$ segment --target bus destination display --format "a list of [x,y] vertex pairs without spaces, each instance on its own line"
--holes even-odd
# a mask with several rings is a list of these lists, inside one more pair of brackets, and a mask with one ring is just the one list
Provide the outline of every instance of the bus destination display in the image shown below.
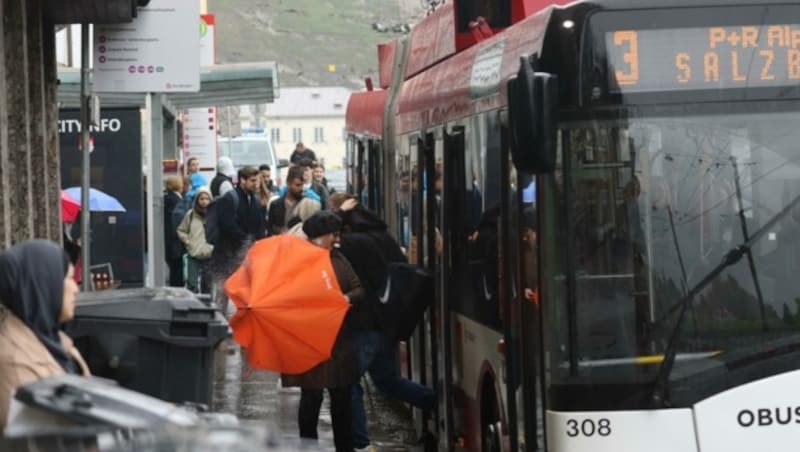
[[644,30],[619,30],[605,33],[610,91],[617,93],[741,88],[748,87],[775,87],[797,85],[800,81],[800,25],[765,25]]

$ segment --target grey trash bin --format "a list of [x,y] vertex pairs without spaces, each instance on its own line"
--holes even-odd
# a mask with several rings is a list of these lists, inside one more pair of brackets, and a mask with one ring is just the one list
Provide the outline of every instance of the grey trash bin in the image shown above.
[[214,350],[221,341],[230,335],[228,323],[218,311],[199,301],[194,294],[184,289],[168,288],[144,288],[82,293],[78,299],[74,318],[65,331],[72,337],[94,375],[112,379],[125,387],[171,402],[188,402],[211,405],[214,377]]

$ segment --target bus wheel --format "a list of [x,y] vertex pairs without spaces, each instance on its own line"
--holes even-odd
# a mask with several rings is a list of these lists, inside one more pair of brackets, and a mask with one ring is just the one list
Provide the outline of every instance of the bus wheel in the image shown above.
[[501,452],[501,425],[498,404],[494,395],[491,384],[487,384],[484,388],[484,394],[481,413],[481,430],[482,446],[481,450],[484,452]]

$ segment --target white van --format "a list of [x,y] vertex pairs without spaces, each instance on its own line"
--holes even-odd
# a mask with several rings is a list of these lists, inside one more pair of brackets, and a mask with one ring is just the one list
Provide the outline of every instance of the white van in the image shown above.
[[256,168],[265,163],[271,167],[273,180],[276,186],[281,186],[283,182],[280,169],[288,167],[289,163],[287,159],[278,159],[269,138],[257,135],[245,135],[233,138],[218,137],[218,143],[219,155],[229,157],[232,159],[234,165],[237,170],[245,166],[251,166]]

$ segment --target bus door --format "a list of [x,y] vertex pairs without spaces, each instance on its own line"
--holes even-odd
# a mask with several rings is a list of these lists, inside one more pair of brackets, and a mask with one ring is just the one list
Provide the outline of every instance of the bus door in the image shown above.
[[502,312],[505,353],[506,391],[509,445],[512,450],[540,450],[539,440],[542,430],[540,375],[540,336],[537,237],[538,223],[535,194],[536,181],[533,175],[517,171],[509,152],[507,140],[508,134],[503,131],[502,186],[510,188],[501,192],[501,229],[500,233],[501,269],[500,299]]
[[[432,275],[436,275],[436,260],[437,237],[437,200],[435,190],[435,140],[432,132],[424,135],[411,138],[410,149],[411,177],[411,235],[409,243],[409,262],[414,263],[425,269]],[[411,376],[416,382],[433,387],[436,380],[437,371],[436,348],[436,303],[428,311],[414,334],[410,346],[412,357]],[[437,420],[429,417],[431,413],[425,413],[416,426],[418,431],[438,431]],[[440,290],[438,286],[433,300],[438,300]]]
[[510,154],[508,144],[508,132],[506,126],[502,126],[500,172],[501,176],[500,207],[500,228],[498,236],[498,260],[499,276],[498,291],[503,329],[503,344],[505,368],[503,377],[506,390],[507,431],[510,450],[519,450],[520,410],[518,403],[521,399],[520,332],[523,321],[522,317],[521,292],[519,272],[520,264],[521,232],[519,226],[521,196],[518,187],[518,175]]
[[356,193],[356,187],[357,183],[356,178],[356,155],[357,139],[351,135],[347,137],[345,162],[346,172],[346,193]]
[[440,400],[440,444],[450,450],[455,434],[453,404],[453,330],[452,325],[453,307],[456,299],[464,296],[462,289],[468,273],[466,249],[469,230],[466,217],[465,192],[467,186],[465,174],[465,130],[463,126],[457,126],[444,134],[443,164],[435,182],[437,192],[441,192],[440,206],[442,246],[438,254],[439,269],[437,282],[441,295],[438,299],[438,319],[440,351],[439,366],[442,371],[439,376]]
[[358,198],[361,203],[366,205],[364,197],[365,197],[364,186],[365,157],[367,153],[365,143],[363,140],[357,140],[355,154],[354,171],[355,169],[353,188],[354,190],[353,194]]
[[[443,149],[440,130],[438,136],[433,133],[426,133],[422,148],[422,160],[424,171],[424,182],[423,189],[424,203],[425,267],[434,277],[435,285],[434,303],[430,308],[426,319],[427,339],[428,349],[426,355],[428,357],[427,376],[431,386],[436,388],[436,383],[440,382],[440,373],[439,352],[441,348],[438,323],[442,316],[440,299],[442,299],[442,250],[443,246],[442,229],[442,181]],[[440,403],[436,414],[434,431],[442,430],[443,400],[441,392],[438,396]],[[449,439],[443,435],[439,435],[439,443],[440,451],[444,443],[449,445]]]
[[513,213],[508,217],[516,219],[510,223],[509,240],[509,249],[515,253],[508,260],[509,272],[515,276],[511,286],[514,294],[512,302],[515,307],[518,320],[515,325],[518,340],[516,350],[517,362],[516,371],[518,388],[516,394],[518,437],[522,443],[519,449],[529,451],[542,450],[543,427],[542,354],[540,292],[538,270],[538,236],[539,226],[536,196],[536,177],[530,174],[519,172],[517,176],[518,198],[509,205]]
[[381,141],[369,140],[368,145],[364,182],[367,195],[367,207],[378,214],[381,218],[385,218],[384,213],[381,207],[381,190],[380,183],[382,179],[381,168]]

